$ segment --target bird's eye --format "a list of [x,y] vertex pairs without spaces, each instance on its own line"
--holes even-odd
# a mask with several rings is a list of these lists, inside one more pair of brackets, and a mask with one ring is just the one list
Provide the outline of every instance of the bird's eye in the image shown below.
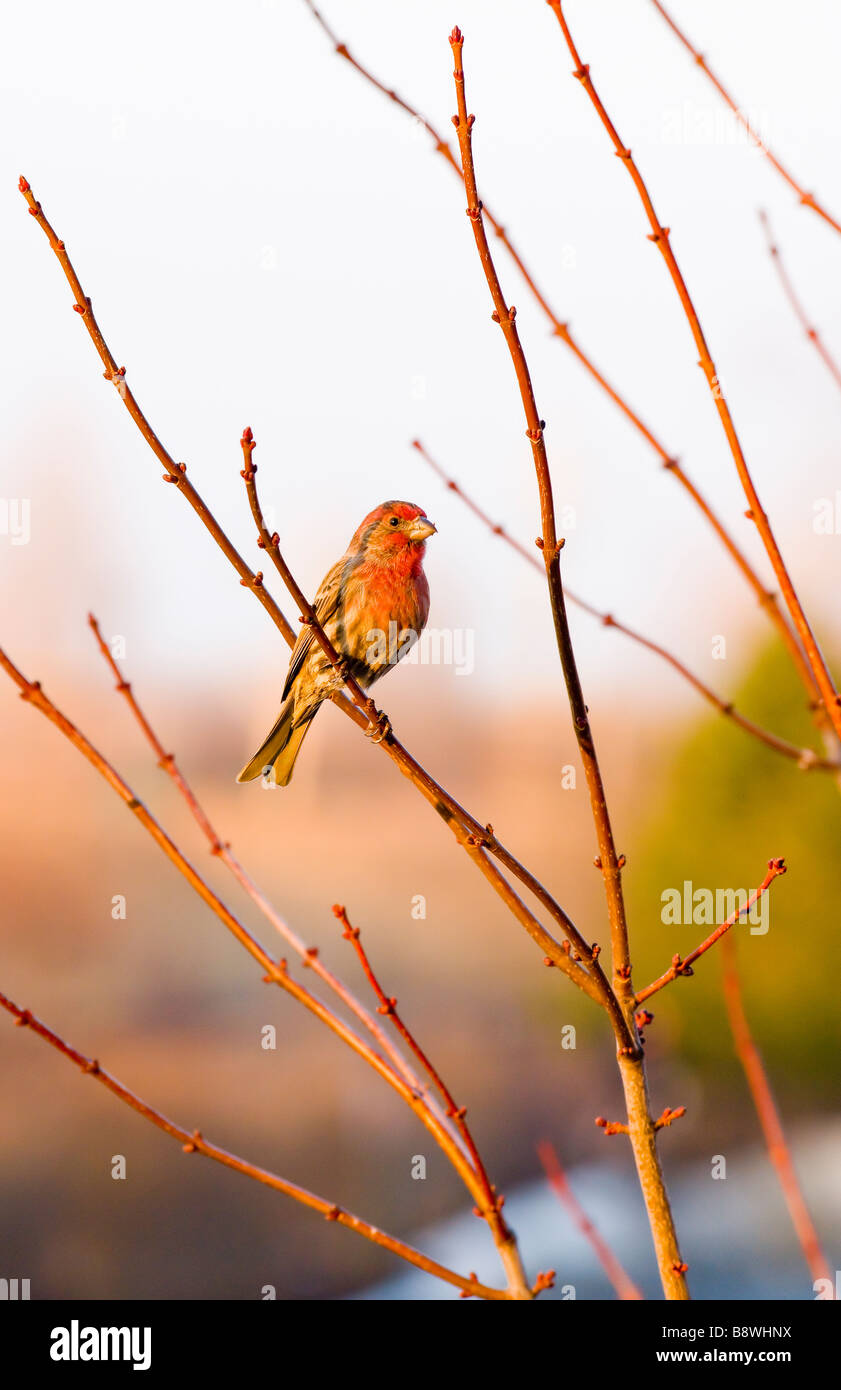
[[389,524],[393,527],[397,527],[400,523],[398,517],[392,516],[389,520]]

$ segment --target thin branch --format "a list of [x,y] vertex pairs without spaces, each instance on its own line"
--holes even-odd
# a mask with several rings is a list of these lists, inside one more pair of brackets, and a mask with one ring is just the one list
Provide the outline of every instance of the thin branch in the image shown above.
[[419,1093],[409,1086],[387,1061],[359,1037],[353,1029],[289,975],[286,961],[275,962],[203,879],[115,769],[76,727],[70,722],[44,693],[39,683],[29,681],[0,648],[0,664],[20,690],[21,696],[49,720],[104,778],[198,895],[261,967],[266,981],[278,985],[313,1014],[365,1061],[401,1098],[417,1116],[445,1154],[484,1215],[485,1196],[481,1185],[460,1145]]
[[694,59],[696,64],[700,67],[756,146],[799,198],[801,204],[811,209],[837,232],[841,234],[841,225],[818,201],[814,194],[807,192],[764,142],[737,103],[710,68],[703,54],[695,48],[659,0],[651,0],[655,7],[672,31]]
[[90,613],[88,620],[101,653],[116,681],[116,690],[124,696],[131,712],[153,750],[160,768],[171,778],[210,845],[211,853],[219,858],[268,921],[298,956],[343,1002],[365,1026],[410,1086],[420,1092],[427,1090],[384,1029],[347,986],[323,964],[317,948],[308,948],[245,870],[232,851],[230,843],[222,840],[213,826],[176,762],[174,754],[167,753],[136,699],[132,688],[103,638],[96,618]]
[[[490,828],[476,819],[433,779],[392,733],[377,745],[387,754],[434,808],[520,922],[556,966],[592,995],[592,982],[582,969],[572,974],[566,952],[527,909],[499,871],[487,862],[486,849],[541,903],[565,935],[579,936],[572,920],[536,877],[499,841]],[[96,349],[131,416],[155,454],[167,467],[166,479],[176,484],[238,573],[244,586],[255,594],[290,647],[294,645],[295,633],[264,586],[262,573],[252,573],[189,481],[182,465],[175,465],[139,408],[125,380],[124,369],[118,369],[94,316],[90,298],[86,296],[64,246],[47,220],[27,181],[22,178],[19,185],[34,218],[39,223],[74,293],[75,305]],[[335,704],[362,729],[368,730],[371,720],[341,692],[332,695]],[[595,963],[592,968],[597,988],[611,992],[599,982],[600,969]],[[604,1007],[614,1008],[608,996]],[[631,1035],[627,1032],[625,1042],[630,1047]],[[614,1026],[622,1026],[622,1019],[615,1019]]]
[[[483,201],[483,215],[510,256],[527,287],[551,325],[553,336],[564,344],[659,457],[661,464],[683,488],[698,508],[751,588],[759,605],[771,621],[790,653],[806,686],[812,708],[818,702],[819,692],[813,682],[796,637],[779,605],[777,595],[769,590],[710,505],[682,467],[679,459],[663,445],[628,402],[610,383],[573,337],[568,324],[561,320],[539,288],[504,226]],[[314,17],[333,45],[337,54],[345,60],[369,83],[426,129],[434,141],[434,148],[459,180],[464,180],[461,165],[449,143],[426,117],[378,79],[349,52],[346,44],[340,41],[310,0],[304,0]]]
[[661,1282],[667,1299],[685,1301],[690,1295],[685,1277],[687,1266],[682,1258],[658,1152],[655,1125],[651,1116],[644,1061],[633,1013],[633,991],[627,927],[621,881],[624,856],[617,855],[603,785],[569,631],[558,559],[563,542],[557,541],[551,482],[544,438],[545,422],[538,417],[529,371],[515,323],[516,310],[506,305],[486,236],[473,163],[471,131],[475,118],[467,112],[462,61],[463,37],[458,27],[449,36],[455,63],[454,79],[459,113],[453,118],[458,134],[469,220],[494,307],[493,317],[502,329],[518,382],[538,484],[542,529],[541,543],[554,624],[574,728],[584,767],[599,849],[596,865],[602,871],[610,919],[614,989],[610,993],[634,1040],[629,1048],[617,1030],[617,1059],[625,1095],[632,1148],[652,1234]]
[[[584,991],[608,1010],[616,1028],[621,1029],[621,1014],[617,1014],[610,989],[598,963],[597,953],[588,945],[565,913],[561,924],[574,953],[565,950],[549,935],[490,861],[484,850],[498,853],[491,826],[480,828],[478,833],[467,826],[450,820],[450,826],[459,841],[517,918],[555,966],[560,969]],[[389,749],[396,744],[390,722],[376,707],[349,673],[346,663],[331,643],[318,620],[314,609],[298,585],[281,552],[278,533],[270,535],[264,519],[256,487],[257,466],[252,458],[257,443],[248,427],[241,438],[245,467],[241,471],[253,517],[258,530],[258,542],[269,556],[299,610],[302,622],[310,626],[325,655],[341,678],[355,706],[368,717],[370,728],[380,727],[384,733],[378,744]],[[587,974],[581,967],[585,961],[591,973]],[[503,863],[509,861],[499,855]]]
[[772,234],[769,219],[765,211],[760,209],[759,216],[766,238],[769,253],[784,291],[807,337],[819,355],[832,376],[837,386],[841,389],[841,370],[808,317],[794,288]]
[[455,63],[454,74],[458,113],[453,119],[458,135],[469,219],[494,308],[492,318],[501,327],[517,378],[538,485],[542,529],[541,546],[556,637],[575,731],[587,781],[609,911],[615,982],[627,980],[628,956],[627,928],[621,884],[621,867],[616,850],[598,761],[569,631],[560,572],[559,554],[564,542],[557,539],[553,495],[544,436],[545,422],[539,417],[526,358],[515,323],[516,310],[505,301],[483,223],[472,153],[473,116],[468,114],[462,63],[463,37],[458,27],[449,36]]
[[485,1192],[486,1202],[485,1214],[491,1228],[495,1242],[501,1251],[511,1246],[512,1239],[510,1230],[502,1214],[504,1199],[491,1183],[483,1162],[466,1121],[467,1107],[459,1107],[437,1070],[398,1013],[396,998],[387,996],[374,971],[361,941],[360,929],[351,925],[345,906],[335,905],[332,911],[343,926],[343,936],[353,946],[368,981],[379,1002],[378,1013],[390,1018],[401,1037],[425,1070],[444,1101],[446,1114],[457,1126]]
[[255,580],[255,576],[233,545],[188,478],[185,464],[176,462],[159,439],[138,404],[126,378],[126,368],[118,366],[103,336],[93,312],[91,299],[87,297],[66,251],[64,243],[56,234],[35,197],[27,180],[22,176],[19,181],[19,188],[27,203],[29,211],[43,231],[62,269],[74,295],[74,309],[78,313],[105,368],[104,377],[114,386],[145,441],[165,469],[163,480],[176,486],[196,513],[239,575],[243,586],[252,589],[278,629],[290,645],[295,639],[295,634],[274,600]]
[[559,1200],[594,1251],[619,1298],[626,1301],[642,1300],[643,1295],[588,1217],[572,1191],[553,1144],[548,1140],[542,1140],[536,1148],[548,1181]]
[[768,861],[768,871],[759,886],[753,890],[742,907],[738,908],[722,923],[697,947],[684,958],[676,954],[668,970],[650,984],[636,994],[635,1000],[638,1005],[680,976],[692,976],[694,962],[705,953],[738,922],[739,918],[747,914],[769,888],[772,882],[786,872],[784,858],[773,858]]
[[841,700],[791,580],[768,518],[760,502],[694,305],[670,244],[669,229],[660,223],[647,188],[632,157],[631,150],[624,145],[591,80],[588,66],[582,62],[563,14],[560,0],[548,0],[557,18],[576,68],[573,75],[581,82],[636,188],[652,230],[650,237],[662,254],[690,327],[702,367],[718,412],[749,507],[747,515],[755,524],[769,558],[803,649],[794,654],[798,669],[813,700],[819,700],[837,738],[841,739]]
[[[821,757],[811,749],[794,745],[766,730],[737,711],[733,703],[724,701],[667,649],[616,619],[612,614],[599,609],[577,595],[565,583],[564,592],[568,601],[601,622],[603,626],[614,629],[664,660],[722,714],[744,730],[777,752],[795,761],[801,770],[817,769],[838,772],[839,764]],[[412,445],[431,468],[492,533],[501,539],[540,573],[544,574],[544,566],[528,548],[509,534],[501,524],[496,523],[432,457],[419,440],[413,440]]]
[[21,1009],[0,992],[0,1006],[13,1016],[18,1026],[28,1027],[86,1074],[91,1076],[119,1099],[157,1128],[180,1142],[185,1153],[199,1153],[283,1194],[388,1250],[414,1266],[462,1290],[464,1294],[490,1300],[510,1299],[509,1291],[489,1288],[473,1278],[465,1278],[343,1208],[273,1173],[258,1167],[206,1140],[199,1130],[189,1131],[169,1119],[131,1091],[101,1066],[97,1060],[89,1058],[67,1043],[27,1009]]
[[766,1142],[771,1162],[775,1169],[792,1222],[813,1280],[833,1280],[831,1269],[822,1248],[800,1186],[783,1129],[781,1119],[760,1053],[753,1038],[745,1012],[738,964],[736,940],[729,936],[723,941],[721,957],[724,992],[729,1021],[736,1051],[744,1071]]

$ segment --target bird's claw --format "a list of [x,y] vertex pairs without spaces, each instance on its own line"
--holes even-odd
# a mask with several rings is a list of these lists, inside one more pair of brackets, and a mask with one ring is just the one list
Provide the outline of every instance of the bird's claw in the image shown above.
[[365,735],[375,744],[379,744],[388,736],[392,729],[391,723],[388,717],[384,712],[374,710],[368,727],[365,731]]

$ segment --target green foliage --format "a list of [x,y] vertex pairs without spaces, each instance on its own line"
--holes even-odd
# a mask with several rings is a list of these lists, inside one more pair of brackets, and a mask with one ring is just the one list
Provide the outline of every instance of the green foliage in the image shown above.
[[[697,725],[678,754],[638,842],[626,884],[634,944],[634,978],[640,987],[661,973],[677,950],[684,956],[712,930],[709,926],[663,924],[661,892],[690,880],[695,888],[754,888],[763,877],[769,857],[784,856],[789,873],[771,885],[768,935],[752,935],[746,923],[736,927],[747,1014],[779,1093],[804,1104],[829,1098],[837,1092],[839,934],[841,923],[841,788],[830,773],[803,771],[720,716],[713,715]],[[659,1028],[668,1033],[676,1048],[698,1071],[738,1078],[720,987],[720,966],[715,947],[698,962],[694,978],[675,981],[647,1005],[657,1017],[649,1038]],[[736,707],[767,728],[800,745],[820,748],[802,688],[781,645],[765,648],[735,696]]]

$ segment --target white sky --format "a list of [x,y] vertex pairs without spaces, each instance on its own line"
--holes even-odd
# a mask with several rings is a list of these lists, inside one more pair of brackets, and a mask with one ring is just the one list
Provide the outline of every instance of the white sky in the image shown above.
[[[47,1],[6,12],[0,117],[3,456],[0,497],[31,498],[32,543],[14,548],[0,535],[5,645],[42,676],[91,661],[84,614],[94,607],[108,632],[126,632],[147,667],[180,679],[250,682],[286,666],[266,621],[160,472],[102,374],[58,267],[15,187],[24,172],[70,251],[116,357],[156,429],[252,562],[257,557],[240,478],[239,433],[250,423],[258,440],[259,481],[300,581],[311,591],[370,507],[392,495],[421,502],[440,528],[428,551],[434,626],[477,628],[475,681],[453,681],[459,700],[510,689],[512,678],[553,689],[557,663],[540,580],[481,531],[407,446],[415,434],[518,537],[537,534],[537,494],[512,369],[490,310],[458,183],[419,131],[334,55],[300,0],[70,6]],[[355,54],[448,133],[454,104],[448,31],[457,21],[466,33],[465,62],[479,184],[561,317],[717,505],[752,556],[763,562],[685,321],[630,184],[577,81],[556,22],[543,0],[428,0],[396,6],[381,0],[324,0],[323,12]],[[841,239],[797,202],[737,128],[647,0],[570,0],[567,17],[605,103],[641,166],[697,304],[757,482],[801,588],[822,623],[837,624],[841,537],[813,534],[813,502],[840,489],[841,395],[802,335],[775,280],[755,211],[767,206],[790,273],[828,344],[841,354]],[[558,504],[576,507],[563,572],[573,588],[673,647],[724,691],[735,681],[743,643],[762,631],[750,595],[699,516],[643,443],[557,342],[500,247],[497,267],[519,319],[546,428]],[[777,0],[672,0],[673,11],[796,173],[839,215],[841,7],[823,0],[794,8]],[[683,699],[676,677],[583,617],[575,625],[586,689],[614,692],[631,684]],[[730,638],[728,667],[710,659],[712,634]]]

